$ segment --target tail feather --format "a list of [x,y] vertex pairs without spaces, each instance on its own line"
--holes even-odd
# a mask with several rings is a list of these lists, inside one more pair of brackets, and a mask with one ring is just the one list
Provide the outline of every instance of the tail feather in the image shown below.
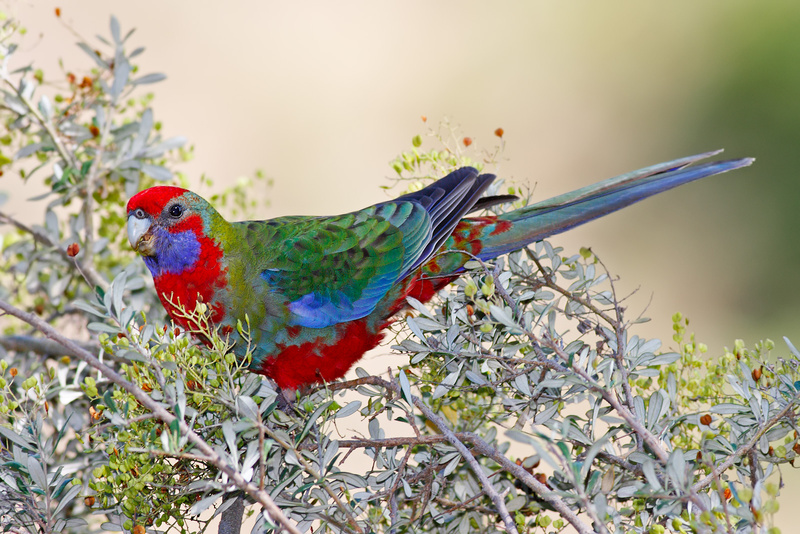
[[523,247],[528,244],[567,230],[620,209],[648,197],[689,182],[750,165],[755,159],[747,158],[710,162],[694,166],[689,165],[700,160],[717,154],[722,151],[715,151],[666,162],[606,180],[499,216],[497,220],[506,222],[502,231],[491,229],[488,234],[481,236],[481,250],[478,256],[482,259],[490,259]]

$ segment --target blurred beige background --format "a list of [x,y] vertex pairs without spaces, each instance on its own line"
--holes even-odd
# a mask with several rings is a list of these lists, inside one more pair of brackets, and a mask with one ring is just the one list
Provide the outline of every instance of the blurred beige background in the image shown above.
[[[118,16],[124,30],[137,27],[131,44],[149,49],[138,61],[143,72],[165,72],[169,80],[155,86],[155,113],[169,135],[186,135],[196,148],[196,158],[182,168],[195,182],[202,172],[223,183],[262,167],[276,186],[263,194],[273,202],[260,216],[348,212],[386,198],[379,188],[393,172],[387,163],[424,130],[420,114],[434,123],[447,116],[475,140],[491,147],[494,128],[504,127],[507,143],[501,174],[512,181],[534,185],[537,200],[656,162],[718,148],[731,157],[756,156],[756,166],[672,191],[552,240],[570,252],[589,245],[619,277],[622,292],[640,289],[629,305],[631,317],[645,309],[651,319],[638,333],[671,342],[671,313],[681,311],[692,319],[691,327],[715,355],[741,337],[749,344],[769,336],[785,354],[782,335],[800,342],[800,290],[796,281],[800,251],[793,240],[800,229],[798,158],[800,122],[800,4],[789,2],[704,1],[508,2],[190,2],[82,0],[78,2],[5,1],[4,10],[19,17],[30,31],[23,53],[55,77],[59,56],[70,66],[88,64],[68,30],[55,18],[54,7],[61,7],[63,19],[83,36],[106,35],[110,13]],[[793,532],[800,513],[790,505],[800,491],[800,477],[789,469],[780,522],[784,532]],[[29,196],[17,178],[5,176],[0,186],[20,200]],[[18,213],[36,210],[19,204]]]

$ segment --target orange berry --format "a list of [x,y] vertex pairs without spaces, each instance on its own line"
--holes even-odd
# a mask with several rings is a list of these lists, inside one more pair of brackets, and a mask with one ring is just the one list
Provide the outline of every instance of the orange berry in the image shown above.
[[473,140],[469,137],[464,137],[462,141],[464,145],[464,146],[468,147],[472,144]]
[[93,496],[86,496],[84,499],[84,504],[88,507],[92,507],[95,503],[95,497]]
[[504,133],[504,132],[503,128],[497,128],[494,132],[494,134],[498,137],[502,138]]
[[18,373],[18,369],[15,367],[13,367],[9,369],[9,372],[12,377],[16,377]]
[[703,414],[705,415],[701,416],[700,421],[702,424],[707,426],[711,424],[712,422],[712,417],[708,414]]
[[60,17],[61,15],[61,9],[58,7],[55,8],[55,13],[56,17]]

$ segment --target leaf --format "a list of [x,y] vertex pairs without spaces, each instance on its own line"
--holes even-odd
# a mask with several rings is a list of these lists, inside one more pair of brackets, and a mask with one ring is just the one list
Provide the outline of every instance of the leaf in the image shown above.
[[399,375],[399,380],[403,396],[408,403],[413,406],[412,394],[410,384],[408,380],[407,376],[404,370],[400,370]]
[[3,436],[21,447],[26,450],[31,450],[32,444],[27,441],[20,435],[10,429],[0,425],[0,432]]
[[28,471],[32,480],[40,489],[45,490],[48,488],[46,476],[42,467],[38,460],[35,456],[28,456]]
[[17,160],[22,159],[31,155],[42,149],[47,145],[43,142],[35,142],[27,145],[23,147],[14,155],[14,159]]
[[[132,80],[131,84],[135,86],[136,85],[142,85],[156,83],[161,81],[167,78],[166,74],[160,73],[151,73]],[[134,56],[133,52],[130,57]]]
[[121,44],[121,36],[120,25],[118,20],[113,14],[110,19],[110,29],[113,41],[117,45]]
[[234,457],[238,457],[238,449],[236,445],[236,435],[234,431],[232,421],[226,419],[221,426],[224,438],[229,449],[231,453]]
[[179,148],[187,143],[187,139],[185,137],[177,136],[168,139],[156,145],[147,148],[141,153],[141,157],[146,158],[153,158],[162,156],[165,152]]
[[142,172],[148,175],[157,180],[162,181],[168,181],[172,179],[172,174],[169,170],[162,166],[158,165],[147,164],[143,164],[141,168]]
[[745,406],[733,403],[721,403],[711,407],[709,411],[716,414],[732,414],[747,413],[750,411],[747,406]]
[[250,396],[244,395],[239,395],[236,399],[236,404],[240,415],[253,421],[257,421],[259,412],[258,407],[255,402]]
[[45,120],[49,121],[53,115],[53,107],[51,102],[47,95],[42,95],[39,102],[38,107]]
[[121,61],[116,63],[114,69],[114,78],[111,86],[109,90],[109,94],[114,102],[118,99],[127,84],[131,68],[127,61]]
[[78,484],[80,485],[71,486],[69,490],[60,498],[58,506],[55,510],[54,515],[58,515],[66,506],[70,504],[77,495],[82,489],[82,485]]
[[223,492],[212,494],[204,498],[192,505],[188,512],[188,514],[192,516],[196,516],[200,514],[214,504],[217,500],[223,496]]
[[83,42],[80,42],[76,44],[88,55],[92,58],[101,69],[106,70],[108,69],[108,65],[93,49]]
[[523,394],[529,397],[532,396],[532,393],[529,386],[529,382],[528,378],[526,374],[522,374],[514,377],[514,384],[519,391]]

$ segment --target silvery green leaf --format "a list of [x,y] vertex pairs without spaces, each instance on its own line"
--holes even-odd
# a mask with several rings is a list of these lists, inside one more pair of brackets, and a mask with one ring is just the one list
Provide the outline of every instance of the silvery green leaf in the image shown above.
[[454,458],[448,463],[443,472],[442,476],[446,477],[450,475],[457,468],[461,461],[461,456],[459,455]]
[[88,329],[96,332],[105,333],[116,335],[122,332],[120,328],[102,323],[92,322],[87,325]]
[[188,515],[192,516],[196,516],[200,514],[207,509],[223,496],[223,493],[214,493],[196,502],[192,506],[189,510]]
[[111,522],[105,522],[103,523],[102,523],[100,528],[105,531],[114,532],[120,532],[124,530],[119,524]]
[[172,179],[172,174],[169,170],[162,166],[158,165],[146,164],[141,165],[141,171],[148,175],[157,180],[162,181],[168,181]]
[[21,77],[19,84],[19,92],[22,99],[30,101],[35,89],[35,85],[31,81],[24,77]]
[[86,302],[85,301],[76,299],[71,303],[74,307],[86,312],[105,319],[106,315],[105,313]]
[[530,389],[529,384],[528,378],[526,374],[517,375],[514,379],[514,384],[519,391],[526,396],[530,397],[532,394]]
[[633,405],[636,417],[640,421],[645,421],[645,414],[646,414],[645,410],[644,401],[641,396],[635,396],[633,400],[634,400]]
[[343,418],[355,413],[360,409],[362,405],[361,401],[355,400],[357,401],[352,401],[340,409],[334,414],[334,418]]
[[653,430],[661,415],[664,404],[664,399],[662,391],[656,390],[650,397],[647,409],[647,426],[648,430]]
[[237,456],[236,437],[235,433],[233,429],[233,423],[229,420],[224,420],[221,427],[227,445],[229,449],[233,456]]
[[535,441],[533,437],[527,434],[515,429],[511,429],[505,432],[506,437],[518,442],[528,445],[533,445]]
[[376,418],[374,418],[369,421],[368,425],[368,429],[369,433],[371,439],[382,439],[384,436],[384,431],[380,427],[380,421]]
[[16,113],[20,115],[25,115],[29,112],[23,101],[16,96],[10,93],[4,91],[4,101],[9,108]]
[[518,331],[515,333],[521,333],[521,331],[511,315],[510,314],[505,307],[502,307],[492,304],[489,306],[492,317],[499,322],[512,329]]
[[108,70],[108,64],[91,48],[84,42],[77,43],[78,47],[82,49],[88,56],[92,58],[99,67],[104,70]]
[[661,491],[662,487],[655,470],[655,463],[652,459],[648,458],[642,465],[643,472],[650,486],[657,491]]
[[483,376],[472,371],[467,370],[465,374],[466,378],[475,384],[480,385],[484,385],[488,383]]
[[408,295],[406,298],[407,303],[414,309],[420,313],[420,314],[430,318],[431,319],[435,319],[430,310],[426,306],[416,299]]
[[13,159],[18,160],[29,156],[35,153],[47,145],[43,142],[35,142],[27,145],[23,147],[14,155]]
[[236,404],[240,415],[254,421],[257,421],[259,412],[258,407],[255,402],[251,397],[244,395],[239,395],[236,399]]
[[53,114],[53,107],[51,102],[47,95],[42,95],[39,102],[38,107],[44,119],[48,121],[52,118]]
[[128,57],[132,59],[133,58],[139,55],[145,51],[145,47],[138,47],[132,51],[129,55]]
[[788,337],[784,336],[783,339],[784,341],[787,345],[790,351],[796,358],[800,358],[800,352],[792,343],[788,338]]
[[433,332],[437,332],[445,329],[444,325],[434,320],[422,317],[418,317],[413,319],[417,326],[424,331]]
[[546,423],[556,414],[558,410],[558,404],[553,404],[542,411],[537,413],[534,417],[533,424],[538,425],[542,425]]
[[29,456],[27,464],[28,470],[32,480],[40,489],[44,490],[48,489],[48,485],[45,473],[38,459],[34,456]]
[[667,473],[675,488],[680,490],[684,488],[686,481],[686,464],[683,450],[677,449],[672,452],[667,463]]
[[123,298],[127,276],[127,272],[123,271],[112,281],[113,309],[117,315],[121,312],[123,305]]
[[0,192],[0,205],[1,205],[5,204],[8,200],[9,197],[8,194],[1,191]]
[[53,210],[47,209],[45,215],[45,227],[49,236],[51,240],[55,242],[59,241],[59,227],[58,218]]
[[118,20],[113,14],[110,19],[110,29],[113,41],[117,45],[121,44],[121,34],[120,25]]
[[680,354],[675,352],[669,352],[656,355],[656,356],[648,361],[648,365],[652,367],[657,366],[664,366],[672,364],[680,358]]
[[187,143],[186,137],[172,137],[156,145],[148,147],[141,153],[141,157],[146,158],[153,158],[162,156],[165,152],[179,148]]
[[409,328],[417,337],[419,339],[426,342],[426,338],[419,326],[418,326],[416,318],[407,318],[406,323]]
[[81,485],[76,485],[70,487],[65,494],[60,497],[58,505],[53,513],[54,516],[57,516],[67,505],[71,504],[73,500],[78,494],[83,489]]
[[64,405],[67,405],[72,402],[84,396],[83,392],[79,390],[67,389],[61,389],[59,392],[59,402]]
[[401,481],[403,485],[403,488],[405,496],[410,499],[413,495],[413,492],[411,487],[404,477]]
[[128,78],[130,73],[130,66],[125,60],[115,63],[114,72],[114,78],[111,86],[109,90],[109,94],[114,102],[117,100],[121,94],[128,82]]
[[409,381],[404,370],[400,370],[398,378],[401,387],[401,391],[404,398],[409,405],[413,405],[412,393]]
[[527,502],[527,497],[523,495],[518,495],[510,500],[506,503],[506,507],[509,512],[513,512],[522,508]]
[[166,75],[162,73],[151,73],[132,80],[132,85],[142,85],[156,83],[166,79]]

